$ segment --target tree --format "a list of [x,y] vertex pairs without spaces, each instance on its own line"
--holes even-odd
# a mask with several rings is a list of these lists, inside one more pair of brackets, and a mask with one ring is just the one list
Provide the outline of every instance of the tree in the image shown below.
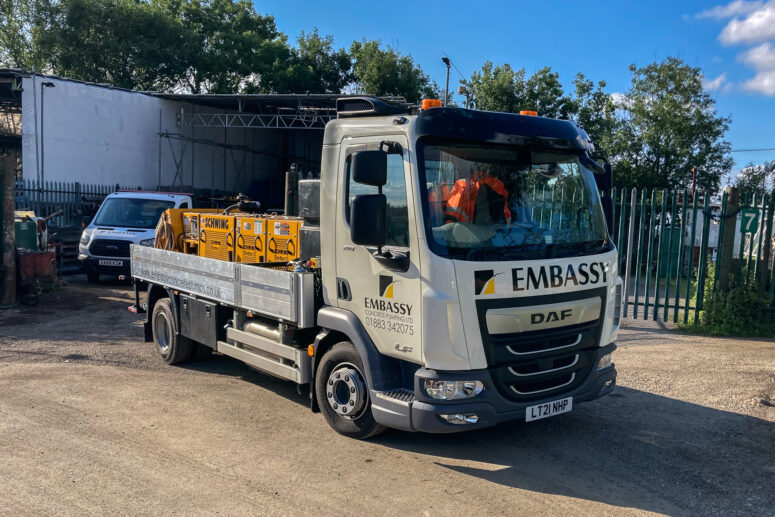
[[118,87],[151,90],[162,90],[170,88],[180,80],[186,68],[185,55],[179,50],[187,48],[186,29],[174,15],[167,12],[162,4],[139,2],[132,0],[61,0],[55,4],[51,12],[48,29],[39,36],[39,43],[51,72],[60,75],[87,81],[111,84]]
[[760,194],[764,191],[770,191],[775,185],[775,161],[755,165],[751,163],[744,167],[741,171],[735,182],[735,186],[745,195]]
[[591,80],[586,79],[580,72],[574,79],[575,96],[572,100],[571,110],[574,118],[590,137],[596,148],[596,152],[609,157],[613,148],[613,139],[619,125],[619,121],[616,115],[616,107],[610,94],[605,93],[606,81],[599,81],[596,86]]
[[557,73],[551,71],[551,67],[544,67],[528,78],[524,69],[514,70],[508,63],[496,66],[488,60],[479,71],[475,71],[469,80],[462,82],[472,92],[475,108],[488,111],[517,112],[524,110],[535,110],[542,116],[557,118],[567,118],[571,113],[573,105],[564,92]]
[[[188,49],[179,48],[188,58],[188,68],[184,83],[185,88],[194,93],[276,92],[276,84],[281,84],[284,66],[291,58],[286,36],[278,31],[272,16],[263,16],[256,13],[252,2],[245,0],[187,0],[180,9],[181,22],[191,33],[191,43]],[[177,6],[178,0],[167,0],[167,6]]]
[[632,85],[625,97],[622,123],[613,137],[611,146],[617,184],[653,188],[674,188],[685,187],[691,183],[691,167],[697,167],[699,184],[714,190],[718,188],[722,176],[730,170],[733,162],[729,155],[730,145],[723,139],[730,122],[729,118],[716,116],[715,101],[702,88],[702,73],[699,68],[691,67],[678,58],[672,58],[640,68],[631,65]]
[[0,0],[0,67],[19,68],[30,70],[47,71],[49,63],[40,42],[41,36],[49,27],[49,20],[53,10],[50,0]]
[[346,49],[335,49],[333,43],[333,37],[329,35],[321,37],[316,27],[311,33],[302,32],[297,39],[298,47],[291,50],[283,79],[278,79],[276,86],[279,91],[305,93],[340,93],[346,86],[354,81],[351,59]]
[[402,55],[395,49],[391,47],[383,49],[380,41],[369,41],[365,40],[352,42],[350,50],[355,78],[354,91],[379,96],[401,96],[411,103],[418,103],[424,98],[441,98],[438,85],[427,76],[420,67],[415,64],[411,55]]

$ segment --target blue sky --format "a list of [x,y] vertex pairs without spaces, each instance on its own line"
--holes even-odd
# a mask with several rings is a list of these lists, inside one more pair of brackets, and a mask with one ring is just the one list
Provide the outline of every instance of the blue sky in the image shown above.
[[[544,66],[552,66],[567,89],[576,73],[581,72],[594,81],[606,79],[609,92],[625,92],[630,84],[629,64],[644,65],[668,56],[679,56],[691,65],[701,67],[720,114],[733,117],[727,137],[734,149],[775,148],[775,0],[718,2],[652,0],[639,2],[565,1],[521,2],[517,1],[461,2],[413,1],[394,0],[390,2],[271,0],[254,3],[258,12],[274,15],[278,28],[293,40],[302,30],[309,31],[316,27],[324,34],[333,34],[337,46],[347,47],[356,39],[379,39],[410,55],[443,87],[446,69],[440,58],[446,53],[464,76],[468,77],[488,59],[497,64],[507,62],[516,68],[523,67],[530,73]],[[732,153],[737,166],[775,159],[775,151]],[[453,68],[450,80],[450,91],[456,89],[459,76]]]

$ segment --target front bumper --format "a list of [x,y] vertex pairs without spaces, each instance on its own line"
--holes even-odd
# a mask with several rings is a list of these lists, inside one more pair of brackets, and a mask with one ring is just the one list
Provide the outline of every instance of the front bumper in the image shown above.
[[[571,396],[574,407],[578,403],[593,400],[608,394],[612,391],[615,385],[617,373],[613,364],[600,370],[593,368],[584,382],[572,391],[554,393],[543,399],[520,403],[509,400],[502,396],[495,386],[488,370],[474,370],[466,372],[437,372],[433,370],[420,369],[415,373],[414,386],[414,395],[407,396],[406,392],[371,392],[372,400],[372,410],[376,421],[385,426],[407,430],[434,433],[450,433],[490,427],[502,422],[525,419],[526,407],[540,404]],[[424,379],[467,380],[480,380],[486,388],[478,395],[468,399],[445,401],[434,400],[427,397],[421,388]],[[440,414],[459,414],[476,414],[478,419],[476,423],[464,424],[452,424],[442,419]],[[595,358],[595,365],[604,354],[612,353],[616,346],[612,343],[599,349]]]
[[[82,266],[85,272],[89,272],[110,275],[120,275],[129,276],[131,272],[130,257],[94,257],[89,255],[79,254],[78,259]],[[122,265],[111,265],[101,264],[100,261],[105,261],[120,262]]]

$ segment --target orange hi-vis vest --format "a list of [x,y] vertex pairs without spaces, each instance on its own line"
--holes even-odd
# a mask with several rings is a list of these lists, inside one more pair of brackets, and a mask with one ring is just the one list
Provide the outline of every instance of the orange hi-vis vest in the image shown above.
[[485,175],[478,178],[463,179],[456,181],[447,201],[447,208],[445,214],[446,218],[456,220],[460,222],[470,222],[473,220],[477,197],[480,186],[485,185],[489,186],[494,192],[503,197],[505,201],[504,208],[504,216],[507,222],[511,222],[511,213],[508,207],[508,193],[503,183],[496,178],[490,175]]

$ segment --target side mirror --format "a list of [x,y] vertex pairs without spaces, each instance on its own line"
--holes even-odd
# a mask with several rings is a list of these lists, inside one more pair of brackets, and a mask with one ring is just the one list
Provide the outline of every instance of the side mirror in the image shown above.
[[380,187],[385,185],[387,180],[387,153],[376,150],[368,150],[352,153],[351,174],[353,181],[362,184]]
[[354,197],[351,204],[350,223],[350,230],[351,240],[356,244],[370,246],[384,246],[386,238],[386,196],[382,194],[371,194],[369,195],[359,195]]
[[613,236],[614,232],[614,210],[613,201],[611,197],[607,195],[601,197],[601,204],[603,209],[604,215],[608,229],[608,234]]

